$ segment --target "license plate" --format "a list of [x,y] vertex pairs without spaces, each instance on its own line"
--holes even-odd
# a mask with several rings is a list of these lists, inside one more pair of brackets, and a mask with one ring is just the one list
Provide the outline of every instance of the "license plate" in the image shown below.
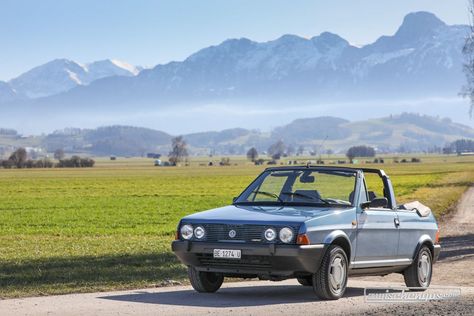
[[218,249],[214,249],[213,253],[213,257],[216,258],[239,259],[241,259],[241,250],[236,250]]

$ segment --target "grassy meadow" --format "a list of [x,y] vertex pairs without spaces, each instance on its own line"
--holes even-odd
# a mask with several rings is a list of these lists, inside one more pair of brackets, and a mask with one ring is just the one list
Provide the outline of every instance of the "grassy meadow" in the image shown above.
[[[152,159],[119,159],[115,161],[98,159],[96,167],[89,169],[58,169],[0,170],[0,294],[3,298],[158,286],[165,280],[185,280],[185,269],[174,257],[169,249],[179,218],[191,213],[231,203],[232,197],[241,192],[264,167],[250,165],[242,158],[231,158],[232,166],[205,166],[206,158],[192,160],[191,167],[154,167]],[[391,176],[399,202],[418,200],[430,206],[439,217],[453,207],[466,188],[474,182],[474,157],[451,157],[421,156],[422,163],[393,164],[389,158],[384,165],[365,165],[383,167]]]

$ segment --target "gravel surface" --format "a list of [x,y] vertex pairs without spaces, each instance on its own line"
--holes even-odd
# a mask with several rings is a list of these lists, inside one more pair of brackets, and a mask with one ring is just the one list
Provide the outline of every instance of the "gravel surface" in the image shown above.
[[[392,313],[404,314],[408,311],[418,315],[421,311],[430,311],[439,315],[447,314],[455,308],[457,315],[464,311],[472,313],[472,306],[474,295],[474,287],[465,287],[461,288],[462,298],[458,301],[395,304],[391,303],[366,303],[363,295],[365,287],[382,286],[403,286],[403,283],[366,281],[359,279],[351,279],[344,297],[336,301],[321,301],[315,298],[311,288],[302,286],[293,280],[289,280],[276,283],[267,281],[236,282],[224,284],[223,288],[213,294],[202,294],[194,292],[189,286],[183,286],[142,290],[117,292],[67,295],[7,300],[0,302],[0,315],[155,315],[267,315],[310,315],[321,314],[325,315],[348,314],[383,314]],[[436,287],[434,286],[424,293],[434,292]],[[443,306],[442,310],[437,308]]]
[[472,237],[474,233],[474,187],[472,187],[466,191],[466,192],[459,201],[455,212],[450,213],[446,218],[442,219],[440,223],[441,237],[446,236],[470,236],[472,241]]
[[449,286],[461,289],[461,297],[457,300],[433,301],[409,303],[369,303],[365,301],[364,288],[376,286],[392,287],[403,286],[403,277],[397,273],[384,277],[372,277],[350,278],[345,296],[337,301],[320,301],[314,295],[311,288],[300,286],[294,279],[280,282],[254,281],[225,283],[220,291],[214,294],[201,294],[194,292],[190,286],[174,286],[152,289],[103,293],[96,293],[14,299],[0,301],[0,315],[159,315],[293,315],[338,314],[347,315],[351,314],[380,315],[394,314],[399,315],[474,315],[474,227],[474,188],[470,188],[463,197],[453,215],[441,221],[442,243],[443,247],[439,262],[435,264],[432,284],[429,290],[423,293],[435,293],[437,288]]

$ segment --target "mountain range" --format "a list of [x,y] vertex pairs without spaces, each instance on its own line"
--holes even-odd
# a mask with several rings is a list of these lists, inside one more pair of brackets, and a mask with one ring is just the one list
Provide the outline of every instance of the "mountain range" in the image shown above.
[[[130,120],[141,113],[146,120],[152,116],[169,124],[161,128],[171,129],[174,122],[163,118],[164,112],[183,113],[204,106],[218,106],[216,112],[234,106],[245,112],[251,109],[292,109],[302,104],[316,109],[323,105],[330,109],[325,114],[349,118],[362,112],[353,105],[334,107],[339,103],[377,103],[380,99],[402,104],[404,100],[417,98],[442,100],[457,97],[464,83],[462,47],[469,30],[468,25],[448,25],[430,12],[417,12],[406,15],[401,25],[393,35],[382,36],[373,43],[358,47],[334,33],[325,32],[311,39],[289,34],[268,42],[257,42],[244,38],[227,40],[218,45],[205,48],[178,62],[172,62],[144,70],[110,60],[83,65],[69,60],[60,59],[38,67],[6,83],[0,83],[0,105],[5,115],[0,120],[1,125],[10,127],[28,117],[35,117],[27,123],[41,130],[52,126],[79,125],[89,121],[93,125],[103,125],[101,118],[107,118],[107,122],[114,122],[144,125]],[[205,113],[200,123],[212,124],[213,113]],[[196,115],[191,115],[182,125],[196,124]],[[387,105],[382,113],[386,115],[395,112]],[[234,117],[224,117],[230,125]],[[414,111],[407,107],[402,111]],[[147,121],[146,126],[155,127]]]
[[[113,76],[123,76],[127,77],[136,75],[140,72],[141,68],[116,60],[103,60],[85,64],[81,64],[71,60],[65,59],[57,59],[34,68],[9,81],[0,83],[0,101],[16,98],[21,99],[31,99],[45,97],[65,92],[75,87],[87,85],[96,80]],[[3,86],[5,90],[2,90],[1,86]]]
[[[319,117],[298,119],[267,132],[238,128],[183,135],[192,155],[206,155],[213,153],[222,155],[237,154],[245,154],[250,147],[256,147],[260,153],[266,151],[271,144],[281,140],[288,146],[295,148],[302,146],[308,151],[320,151],[330,149],[335,152],[344,152],[353,145],[368,145],[376,147],[381,152],[414,151],[424,151],[443,146],[457,139],[474,139],[474,128],[455,123],[450,120],[415,114],[405,113],[398,115],[361,121],[350,121],[335,117]],[[142,156],[148,152],[169,153],[172,135],[165,132],[146,128],[116,125],[91,129],[70,128],[56,131],[47,135],[24,137],[9,129],[0,129],[0,149],[24,146],[42,148],[50,153],[60,148],[70,153],[77,153],[100,156],[108,155],[131,156]]]

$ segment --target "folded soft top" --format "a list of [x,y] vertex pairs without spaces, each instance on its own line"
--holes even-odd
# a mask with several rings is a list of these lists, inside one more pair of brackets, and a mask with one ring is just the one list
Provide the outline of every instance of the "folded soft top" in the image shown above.
[[420,217],[427,217],[430,215],[431,211],[431,209],[427,206],[418,201],[413,201],[415,202],[406,203],[401,206],[401,209],[416,211]]

